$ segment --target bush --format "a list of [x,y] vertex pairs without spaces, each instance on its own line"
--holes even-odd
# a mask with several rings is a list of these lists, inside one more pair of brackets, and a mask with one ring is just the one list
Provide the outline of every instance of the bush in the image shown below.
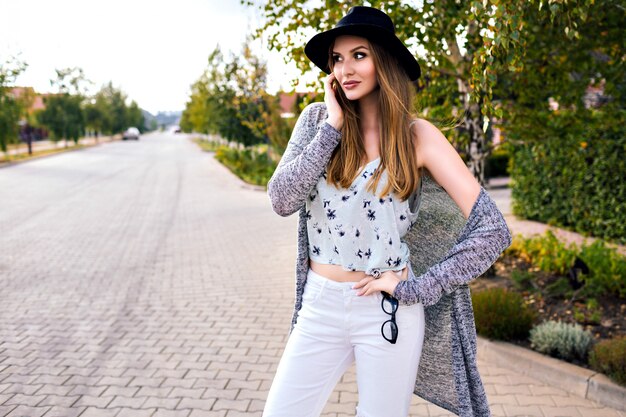
[[571,361],[577,359],[585,361],[589,351],[593,343],[593,336],[589,331],[585,331],[579,324],[570,324],[554,321],[547,321],[533,328],[530,332],[530,336],[531,348],[537,351],[566,360]]
[[624,156],[626,149],[626,111],[622,109],[595,111],[581,109],[577,111],[561,110],[557,112],[534,112],[532,117],[520,124],[509,126],[508,137],[515,145],[512,151],[511,173],[512,183],[513,210],[516,215],[541,222],[568,227],[578,232],[626,243],[626,183],[623,179],[626,171],[626,160]]
[[578,303],[574,305],[573,314],[574,319],[579,323],[584,324],[591,324],[595,325],[600,324],[602,317],[602,308],[598,302],[595,298],[590,298],[584,304]]
[[[549,295],[556,296],[572,296],[573,290],[567,277],[577,257],[584,262],[589,269],[588,274],[582,274],[576,278],[584,284],[580,294],[586,297],[597,297],[609,295],[620,297],[626,297],[626,258],[600,240],[589,245],[585,244],[580,248],[574,244],[566,245],[558,240],[549,229],[544,235],[530,238],[524,238],[519,235],[515,236],[512,245],[507,249],[507,253],[520,257],[543,271],[555,274],[562,277],[556,280],[546,288]],[[518,285],[529,284],[530,277],[518,274],[512,277]]]
[[533,289],[533,285],[532,283],[535,278],[534,274],[528,271],[523,270],[513,269],[511,272],[511,278],[516,289],[523,291]]
[[486,178],[503,177],[508,176],[508,170],[510,155],[506,150],[500,148],[494,151],[487,157],[485,167],[485,174]]
[[472,299],[477,331],[479,334],[492,339],[505,340],[518,340],[525,339],[528,335],[536,316],[535,311],[530,309],[524,302],[523,298],[520,294],[500,288],[494,288],[479,292],[472,295]]
[[626,336],[622,337],[603,341],[596,344],[590,354],[589,363],[593,369],[605,374],[619,384],[626,385]]
[[626,297],[626,257],[618,254],[616,250],[606,246],[604,242],[598,240],[590,245],[583,245],[581,250],[579,256],[589,268],[590,272],[588,276],[582,276],[585,283],[584,292],[591,296],[598,296],[607,294],[611,294],[622,298]]
[[252,184],[265,186],[271,177],[276,167],[276,163],[268,156],[267,152],[261,153],[254,149],[248,148],[242,150],[223,146],[216,150],[215,158],[227,167],[234,173],[245,181]]
[[511,246],[511,250],[544,272],[549,272],[561,275],[565,275],[573,264],[577,253],[577,247],[572,244],[568,246],[559,241],[551,231],[547,230],[545,235],[529,238],[524,238],[519,235],[515,237]]

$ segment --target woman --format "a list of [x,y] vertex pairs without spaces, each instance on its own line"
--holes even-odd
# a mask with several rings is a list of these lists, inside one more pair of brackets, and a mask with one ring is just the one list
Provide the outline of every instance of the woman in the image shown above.
[[[489,415],[486,399],[475,366],[475,332],[466,283],[487,270],[510,243],[510,234],[499,211],[468,170],[457,153],[438,129],[425,120],[414,120],[410,113],[412,84],[421,75],[417,61],[395,35],[392,20],[381,11],[367,7],[353,7],[334,29],[315,35],[306,45],[305,54],[326,73],[324,102],[308,105],[298,120],[288,146],[267,188],[275,212],[284,216],[300,213],[295,315],[290,336],[267,399],[263,417],[318,417],[340,376],[355,361],[359,399],[356,415],[363,417],[406,417],[417,381],[426,378],[418,393],[431,401],[462,415]],[[402,238],[416,221],[421,199],[423,169],[428,171],[435,181],[451,196],[467,221],[456,244],[441,261],[416,278],[409,262],[409,248]],[[419,366],[427,328],[438,329],[439,336],[453,329],[455,334],[447,338],[431,365]],[[440,304],[444,298],[445,312],[425,318],[424,307]]]

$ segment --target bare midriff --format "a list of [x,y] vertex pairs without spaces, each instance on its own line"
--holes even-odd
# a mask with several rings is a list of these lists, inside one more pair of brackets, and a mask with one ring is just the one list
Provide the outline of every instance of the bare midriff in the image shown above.
[[[309,261],[311,269],[316,273],[331,280],[339,282],[357,282],[368,275],[363,271],[346,271],[341,265],[324,264],[316,262],[310,259]],[[406,267],[399,271],[393,271],[401,280],[406,280],[408,275],[408,271]]]

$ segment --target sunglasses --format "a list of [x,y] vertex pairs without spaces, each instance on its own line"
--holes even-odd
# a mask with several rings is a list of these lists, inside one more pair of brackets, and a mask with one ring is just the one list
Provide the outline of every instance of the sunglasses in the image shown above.
[[386,340],[392,344],[396,343],[398,335],[398,329],[396,321],[395,315],[398,309],[399,304],[398,300],[386,292],[382,291],[383,299],[382,297],[381,304],[382,310],[387,314],[391,316],[390,319],[384,322],[381,327],[381,331],[382,335]]

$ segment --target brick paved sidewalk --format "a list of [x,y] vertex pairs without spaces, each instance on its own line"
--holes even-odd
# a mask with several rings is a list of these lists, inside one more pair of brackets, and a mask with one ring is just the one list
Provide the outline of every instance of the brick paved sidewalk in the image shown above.
[[[156,135],[151,141],[112,144],[34,161],[0,170],[0,201],[12,201],[0,209],[0,416],[186,416],[260,416],[289,328],[293,296],[296,217],[282,218],[272,213],[266,194],[244,186],[208,154],[200,152],[194,144],[165,135]],[[625,416],[617,411],[600,406],[511,371],[491,365],[485,357],[479,363],[494,416]],[[354,369],[349,370],[335,389],[325,410],[325,417],[353,416],[357,399]],[[446,416],[450,414],[415,397],[410,416]]]

